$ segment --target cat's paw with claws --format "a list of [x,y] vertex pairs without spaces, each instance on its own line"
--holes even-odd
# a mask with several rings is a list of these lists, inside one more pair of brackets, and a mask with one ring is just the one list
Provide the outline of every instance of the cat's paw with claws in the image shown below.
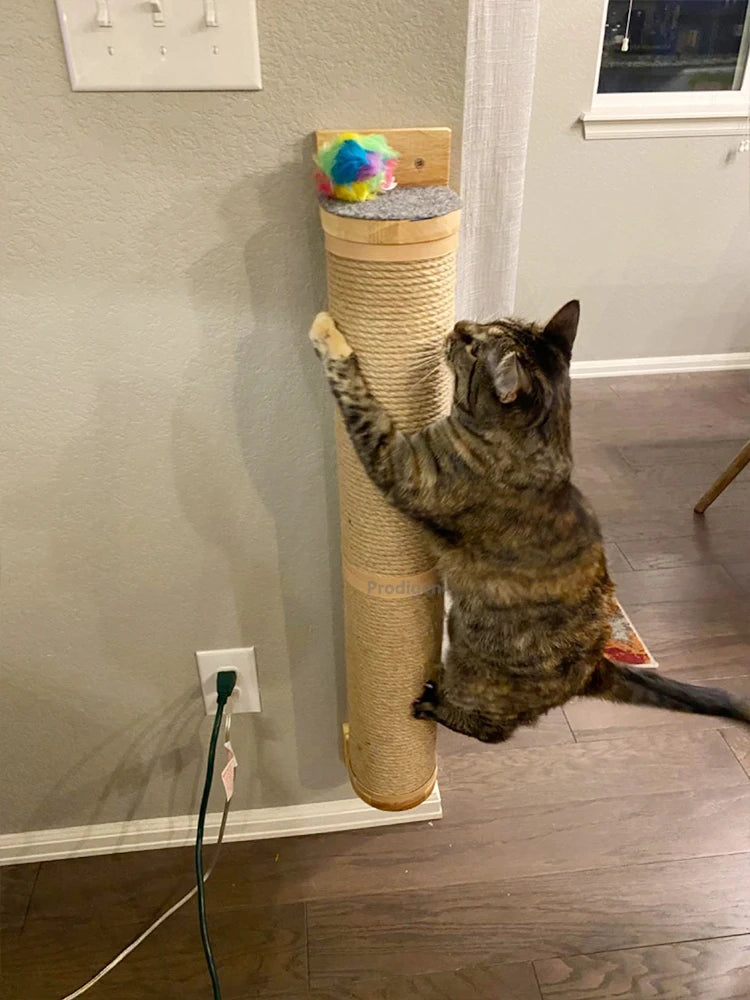
[[315,318],[309,332],[309,337],[319,357],[326,359],[342,360],[348,358],[352,353],[352,349],[328,312],[319,312]]
[[412,703],[412,714],[414,718],[436,720],[436,708],[438,704],[438,696],[437,685],[432,681],[428,681],[425,686],[419,699]]

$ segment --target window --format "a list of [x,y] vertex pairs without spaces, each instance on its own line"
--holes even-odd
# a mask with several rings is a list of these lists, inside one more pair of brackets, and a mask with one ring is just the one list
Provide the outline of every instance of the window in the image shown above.
[[591,111],[582,116],[586,138],[657,134],[737,134],[747,129],[750,104],[748,53],[750,46],[750,0],[607,0]]
[[653,0],[609,0],[607,11],[598,85],[598,93],[623,92],[680,92],[740,90],[747,55],[748,17],[748,0],[675,0],[668,2]]

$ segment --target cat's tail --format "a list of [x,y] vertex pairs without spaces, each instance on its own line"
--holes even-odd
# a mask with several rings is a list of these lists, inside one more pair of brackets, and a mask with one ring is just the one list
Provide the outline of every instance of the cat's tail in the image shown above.
[[668,710],[730,718],[750,723],[750,701],[738,698],[720,688],[698,686],[678,681],[665,676],[652,669],[639,669],[602,660],[592,675],[584,692],[586,696],[597,697],[616,702],[664,708]]

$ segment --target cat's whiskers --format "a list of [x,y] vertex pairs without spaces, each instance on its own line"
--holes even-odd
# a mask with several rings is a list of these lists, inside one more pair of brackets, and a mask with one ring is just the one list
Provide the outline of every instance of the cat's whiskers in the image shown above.
[[432,354],[411,368],[411,373],[419,373],[428,368],[431,370],[442,360],[442,357]]
[[437,375],[442,365],[442,359],[438,359],[437,363],[433,363],[431,369],[415,380],[412,384],[412,386],[419,386],[430,379]]
[[435,345],[425,345],[416,353],[414,368],[419,371],[427,364],[432,363],[443,356],[442,350],[436,350]]
[[416,357],[428,357],[435,356],[436,350],[435,345],[431,344],[426,344],[424,345],[420,345],[417,349]]

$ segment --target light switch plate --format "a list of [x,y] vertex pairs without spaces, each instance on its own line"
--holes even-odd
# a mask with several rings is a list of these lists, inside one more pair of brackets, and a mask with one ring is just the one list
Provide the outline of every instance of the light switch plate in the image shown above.
[[87,0],[56,0],[72,89],[76,91],[146,91],[257,90],[261,88],[260,62],[255,0]]

